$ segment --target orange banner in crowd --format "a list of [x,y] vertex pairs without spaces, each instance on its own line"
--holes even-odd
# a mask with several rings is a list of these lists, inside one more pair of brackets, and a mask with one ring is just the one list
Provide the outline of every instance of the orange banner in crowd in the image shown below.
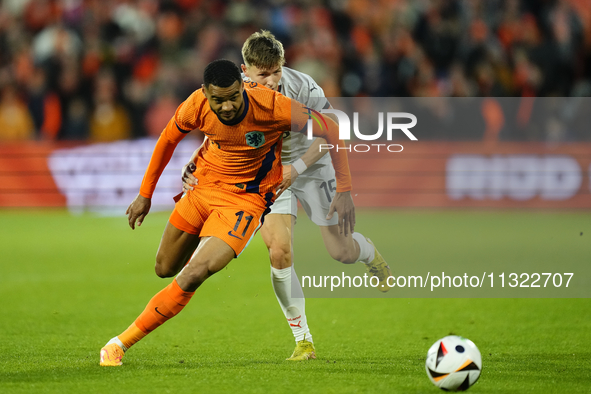
[[0,144],[0,207],[62,207],[66,205],[66,197],[59,192],[57,188],[48,166],[48,157],[56,148],[56,144],[31,142],[26,143]]
[[[402,152],[390,152],[382,146],[378,152],[374,145],[369,150],[362,144],[352,144],[349,157],[354,189],[354,201],[358,207],[504,208],[539,208],[544,209],[591,208],[590,172],[591,160],[591,143],[578,143],[553,145],[539,143],[422,142],[404,141]],[[94,204],[99,207],[104,200],[103,195],[110,196],[114,204],[124,205],[122,201],[138,193],[131,180],[141,181],[144,162],[130,163],[130,152],[136,141],[117,142],[121,149],[114,149],[108,144],[102,144],[99,148],[109,150],[108,162],[127,161],[123,164],[110,167],[103,177],[97,178],[97,171],[104,167],[88,169],[88,154],[73,145],[34,143],[0,145],[0,207],[74,207],[78,204]],[[175,182],[181,176],[177,168],[188,159],[192,150],[192,146],[181,154],[170,176],[170,184],[163,192],[175,195],[179,186]],[[91,195],[75,194],[98,179],[100,183]],[[143,145],[153,146],[153,141],[143,141],[141,151],[147,161],[152,152]],[[56,163],[56,158],[67,158],[67,163]],[[167,195],[160,200],[168,204],[169,199]],[[88,172],[95,178],[84,178]],[[87,184],[76,184],[78,179]],[[127,173],[117,174],[116,169]],[[85,145],[83,150],[94,147]],[[56,185],[57,178],[62,184]],[[131,175],[128,168],[134,169]],[[65,176],[67,183],[62,185]]]

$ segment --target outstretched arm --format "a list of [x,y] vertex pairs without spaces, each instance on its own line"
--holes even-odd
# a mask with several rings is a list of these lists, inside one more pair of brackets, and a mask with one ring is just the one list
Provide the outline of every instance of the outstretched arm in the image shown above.
[[[337,123],[331,117],[324,117],[326,123],[326,127],[320,127],[317,123],[313,122],[313,136],[318,137],[325,138],[329,145],[333,146],[330,152],[337,179],[337,188],[335,197],[332,202],[326,219],[331,219],[334,213],[337,212],[338,218],[339,231],[345,235],[349,233],[353,233],[355,224],[355,209],[350,192],[352,188],[346,148],[345,143],[339,139],[339,131]],[[299,129],[304,130],[304,128]]]
[[201,95],[201,91],[195,91],[192,95],[179,106],[174,115],[162,132],[158,140],[143,179],[138,196],[134,200],[127,209],[128,220],[131,228],[135,230],[135,225],[141,225],[146,216],[149,212],[151,205],[151,199],[159,179],[163,171],[170,160],[178,143],[191,131],[198,127],[196,120],[197,116],[196,105],[198,102],[197,95]]
[[151,199],[157,183],[163,171],[170,160],[178,143],[183,139],[186,134],[179,131],[173,118],[161,134],[157,142],[149,164],[147,168],[140,188],[140,192],[126,210],[130,227],[134,230],[136,224],[140,226],[147,215],[151,207]]
[[170,160],[178,143],[187,135],[178,129],[174,118],[172,118],[160,136],[157,142],[149,164],[147,168],[141,185],[139,194],[146,198],[151,198],[155,189],[157,183],[163,171]]
[[[327,143],[333,147],[330,152],[337,182],[336,195],[332,202],[327,218],[331,219],[335,211],[338,215],[339,231],[346,235],[354,231],[355,219],[355,211],[353,202],[350,194],[351,188],[351,178],[349,169],[345,143],[339,139],[339,129],[337,124],[334,120],[327,116],[322,117],[324,126],[320,127],[320,122],[314,122],[310,120],[311,116],[310,112],[311,108],[305,106],[295,100],[289,99],[279,94],[275,97],[277,104],[277,118],[281,126],[302,132],[307,132],[307,127],[310,121],[313,136],[326,139]],[[282,122],[287,122],[286,126]]]
[[[279,197],[284,191],[288,189],[301,173],[307,168],[315,163],[326,154],[329,150],[321,150],[320,147],[322,144],[326,144],[326,140],[322,138],[316,138],[307,151],[292,165],[283,165],[283,178],[277,190],[277,197]],[[301,165],[297,163],[301,161]]]

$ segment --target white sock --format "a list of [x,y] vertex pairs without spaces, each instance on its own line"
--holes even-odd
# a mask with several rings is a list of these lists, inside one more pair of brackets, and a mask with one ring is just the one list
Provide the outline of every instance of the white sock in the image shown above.
[[127,350],[127,349],[119,339],[117,336],[113,338],[104,346],[111,344],[111,343],[115,343],[120,346],[123,351],[126,352]]
[[360,249],[360,253],[357,261],[362,263],[367,264],[372,261],[375,257],[375,249],[367,240],[362,234],[355,232],[352,235],[353,239],[358,243]]
[[305,298],[296,298],[292,297],[292,285],[295,294],[303,294],[300,283],[292,267],[281,269],[277,269],[271,266],[271,277],[273,286],[276,296],[295,338],[296,343],[304,339],[310,342],[313,342],[307,323],[307,319],[305,313]]

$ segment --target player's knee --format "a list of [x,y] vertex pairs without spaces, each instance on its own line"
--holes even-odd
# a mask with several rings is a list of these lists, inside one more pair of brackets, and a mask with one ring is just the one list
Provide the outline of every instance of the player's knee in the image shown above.
[[156,264],[155,267],[155,272],[158,277],[163,278],[169,278],[174,276],[176,274],[172,272],[172,270],[166,268],[160,265]]
[[161,278],[167,278],[175,276],[177,272],[164,265],[160,264],[157,262],[155,266],[155,274]]
[[161,278],[167,278],[175,276],[179,272],[175,268],[175,264],[165,257],[158,255],[157,254],[155,266],[155,274]]
[[291,248],[289,243],[279,242],[272,242],[269,249],[269,254],[272,266],[279,269],[286,268],[291,266]]

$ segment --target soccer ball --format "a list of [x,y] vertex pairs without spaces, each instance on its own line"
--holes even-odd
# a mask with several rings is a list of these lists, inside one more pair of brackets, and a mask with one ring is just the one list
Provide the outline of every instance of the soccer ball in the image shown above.
[[480,375],[482,367],[482,361],[480,352],[474,343],[468,339],[455,335],[451,335],[443,338],[434,343],[428,351],[425,365],[427,374],[432,383],[438,387],[446,391],[465,391],[477,381]]

